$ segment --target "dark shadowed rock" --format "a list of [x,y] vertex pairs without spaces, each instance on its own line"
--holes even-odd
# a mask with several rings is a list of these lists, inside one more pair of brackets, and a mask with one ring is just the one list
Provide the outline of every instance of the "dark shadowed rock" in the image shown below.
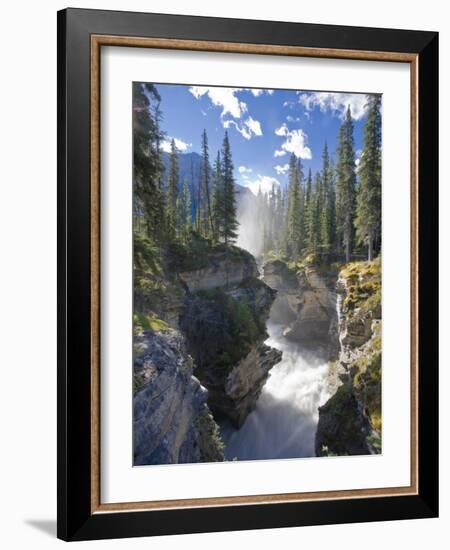
[[319,419],[315,441],[315,448],[316,456],[345,455],[365,455],[374,453],[373,447],[369,444],[368,437],[372,432],[372,428],[353,391],[351,385],[346,384],[339,387],[335,394],[319,409]]

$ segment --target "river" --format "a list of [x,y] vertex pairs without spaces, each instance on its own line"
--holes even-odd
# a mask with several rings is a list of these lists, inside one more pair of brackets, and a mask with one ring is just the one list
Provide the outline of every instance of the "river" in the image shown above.
[[241,428],[237,430],[227,423],[221,425],[222,436],[226,446],[226,458],[242,460],[292,458],[310,457],[315,456],[314,445],[315,435],[318,419],[318,408],[326,402],[330,396],[328,388],[328,366],[326,361],[303,349],[297,344],[289,341],[283,335],[283,325],[279,323],[278,315],[274,314],[277,304],[275,299],[267,325],[268,338],[266,344],[283,352],[281,361],[272,368],[268,379],[257,402],[255,410],[249,415]]

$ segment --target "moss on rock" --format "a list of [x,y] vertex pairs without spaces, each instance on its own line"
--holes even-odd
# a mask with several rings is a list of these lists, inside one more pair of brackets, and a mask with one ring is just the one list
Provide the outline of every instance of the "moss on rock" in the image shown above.
[[319,411],[319,420],[316,438],[316,451],[317,455],[372,454],[381,452],[382,411],[381,388],[382,367],[381,330],[381,257],[371,262],[352,262],[341,268],[339,275],[339,286],[343,294],[342,305],[342,313],[340,321],[341,349],[339,364],[333,367],[332,372],[342,369],[344,373],[340,376],[344,383]]

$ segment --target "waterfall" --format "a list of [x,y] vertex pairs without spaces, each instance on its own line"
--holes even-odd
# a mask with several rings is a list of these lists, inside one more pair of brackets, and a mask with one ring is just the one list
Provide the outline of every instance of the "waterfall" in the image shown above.
[[342,290],[341,292],[342,279],[338,279],[336,286],[337,293],[336,294],[336,306],[337,320],[338,334],[339,348],[341,349],[343,348],[342,343],[342,339],[343,337],[341,329],[342,321]]
[[[311,457],[315,456],[314,445],[315,435],[318,419],[318,408],[326,402],[330,396],[327,382],[328,368],[327,362],[304,350],[297,344],[288,341],[283,335],[283,325],[273,321],[272,314],[267,323],[268,340],[266,344],[283,352],[282,361],[274,366],[258,400],[255,410],[249,415],[241,428],[237,430],[227,423],[222,424],[221,429],[226,448],[226,456],[229,461],[235,458],[239,460],[270,459]],[[277,303],[278,297],[272,307],[272,311]]]

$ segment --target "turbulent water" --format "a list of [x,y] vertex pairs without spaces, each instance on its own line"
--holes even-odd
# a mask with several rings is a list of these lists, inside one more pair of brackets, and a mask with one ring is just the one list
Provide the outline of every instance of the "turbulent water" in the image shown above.
[[302,349],[299,345],[288,341],[282,334],[283,326],[274,322],[272,315],[267,324],[269,337],[266,343],[270,346],[283,351],[281,362],[274,366],[270,372],[270,376],[263,389],[254,411],[249,415],[241,428],[237,430],[228,425],[222,425],[222,433],[226,448],[226,458],[242,460],[308,457],[315,456],[314,447],[315,434],[318,420],[318,407],[325,403],[330,396],[327,387],[327,363]]

